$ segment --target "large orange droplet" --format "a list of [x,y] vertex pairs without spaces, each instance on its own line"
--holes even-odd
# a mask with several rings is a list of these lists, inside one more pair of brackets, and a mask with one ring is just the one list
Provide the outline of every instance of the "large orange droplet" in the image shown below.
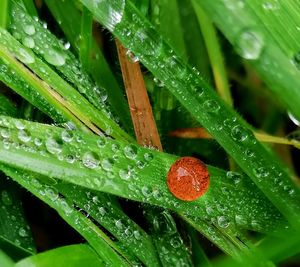
[[170,191],[175,197],[181,200],[188,201],[193,201],[200,197],[207,191],[209,186],[210,176],[207,168],[205,164],[201,160],[191,157],[183,157],[179,159],[171,166],[167,176],[167,184]]

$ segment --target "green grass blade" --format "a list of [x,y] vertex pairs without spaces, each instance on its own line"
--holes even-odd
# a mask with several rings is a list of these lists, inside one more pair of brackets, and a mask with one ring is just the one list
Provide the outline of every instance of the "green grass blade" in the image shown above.
[[[35,87],[43,97],[60,111],[63,111],[64,116],[69,120],[73,122],[80,128],[84,129],[82,122],[94,132],[99,133],[99,131],[95,125],[97,126],[109,135],[123,139],[131,140],[131,137],[127,134],[110,118],[106,112],[97,110],[78,92],[65,81],[46,64],[40,59],[33,54],[31,50],[23,46],[6,31],[0,29],[1,38],[0,43],[0,54],[5,61],[9,62],[11,68],[19,73],[20,76],[28,81],[32,86],[35,85]],[[14,54],[20,60],[26,63],[29,68],[35,72],[39,76],[46,82],[41,81],[19,62],[15,59]],[[9,52],[5,46],[5,45],[10,43]]]
[[193,0],[192,3],[195,10],[204,39],[210,60],[210,61],[214,75],[215,85],[219,95],[231,106],[233,105],[229,84],[222,54],[216,31],[209,17],[208,17],[200,6],[196,4],[195,0]]
[[0,93],[0,104],[1,102],[0,109],[0,114],[3,115],[8,115],[14,117],[16,117],[17,113],[16,107],[13,105],[9,99]]
[[129,199],[161,206],[185,214],[210,219],[220,217],[222,222],[224,215],[229,222],[220,226],[227,227],[229,223],[236,224],[240,227],[265,232],[272,232],[283,223],[282,218],[267,200],[247,178],[237,173],[227,172],[209,166],[211,178],[210,190],[201,198],[192,202],[178,201],[169,191],[165,181],[168,170],[177,157],[164,153],[105,138],[79,132],[71,132],[56,127],[2,117],[0,119],[0,127],[9,131],[9,137],[5,138],[1,137],[0,150],[0,162],[56,178],[92,189],[114,194]]
[[80,48],[79,57],[83,68],[88,70],[91,68],[90,63],[90,58],[91,58],[90,54],[92,38],[93,17],[89,10],[83,6],[81,22],[80,44]]
[[72,245],[61,247],[47,251],[25,259],[16,263],[15,267],[51,267],[55,266],[76,267],[88,266],[89,267],[104,267],[105,265],[98,256],[89,245],[83,244],[79,244],[77,245]]
[[[300,81],[298,77],[299,71],[297,68],[297,63],[293,64],[293,59],[299,51],[299,47],[296,40],[299,38],[299,32],[296,27],[298,16],[295,12],[298,8],[296,2],[284,1],[268,5],[268,3],[263,3],[260,1],[243,2],[240,6],[239,2],[231,2],[227,4],[225,1],[208,1],[197,1],[205,10],[232,44],[240,55],[247,59],[256,70],[272,91],[299,120],[300,112],[299,106],[300,94],[298,88]],[[290,25],[290,29],[287,34],[286,25]],[[273,11],[271,6],[273,5]]]
[[8,180],[6,176],[2,173],[0,173],[1,177],[0,178],[0,190],[1,194],[0,203],[0,214],[1,218],[0,223],[0,247],[11,257],[16,260],[31,255],[35,252],[35,247],[33,241],[31,232],[27,223],[24,215],[23,210],[21,203],[20,193],[18,189],[15,184]]
[[0,251],[0,261],[2,265],[2,267],[11,267],[15,266],[13,261],[1,250]]
[[[108,101],[115,112],[119,117],[122,124],[126,129],[132,130],[132,128],[130,116],[123,92],[119,85],[102,52],[99,48],[98,45],[94,39],[92,39],[90,55],[89,54],[91,67],[87,70],[96,82],[98,86],[106,89],[108,96]],[[61,22],[60,26],[74,49],[79,53],[79,46],[78,37],[80,33],[80,28],[81,15],[72,0],[61,1],[55,0],[46,0],[45,2],[56,20]],[[64,10],[68,10],[68,16],[65,16]]]
[[1,169],[9,176],[18,183],[57,211],[64,220],[84,237],[104,261],[113,266],[129,266],[126,260],[117,253],[123,254],[114,243],[91,221],[73,207],[72,203],[68,203],[64,197],[59,196],[53,187],[45,185],[37,180],[37,177],[31,174],[4,166],[0,166]]
[[38,13],[33,0],[22,0],[23,3],[29,15],[30,14],[32,16],[38,17]]
[[[112,3],[104,2],[98,3],[82,0],[80,1],[91,10],[97,20],[107,27],[125,46],[138,56],[143,64],[160,80],[213,136],[219,143],[235,160],[279,210],[284,214],[291,224],[297,228],[300,222],[300,191],[292,181],[280,162],[258,142],[245,122],[240,116],[221,100],[205,81],[200,77],[198,72],[185,65],[181,60],[163,40],[153,27],[130,2],[121,0]],[[114,10],[116,16],[111,17],[107,9]],[[272,54],[277,56],[276,51]]]
[[1,0],[0,7],[0,27],[5,28],[7,27],[9,18],[8,13],[9,15],[8,7],[9,9],[9,1],[7,0]]
[[148,266],[160,266],[150,237],[146,232],[129,218],[118,206],[115,199],[105,194],[101,194],[97,191],[93,191],[74,185],[64,183],[60,183],[55,186],[65,197],[73,202],[80,208],[84,210],[95,220],[119,240],[125,247],[145,264]]

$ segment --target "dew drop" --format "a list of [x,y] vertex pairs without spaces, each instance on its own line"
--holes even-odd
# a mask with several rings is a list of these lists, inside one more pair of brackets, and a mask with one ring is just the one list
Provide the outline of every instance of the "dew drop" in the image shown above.
[[65,64],[65,55],[59,51],[55,49],[47,49],[49,50],[45,50],[44,57],[47,62],[52,65],[57,66],[61,66]]
[[29,50],[27,50],[23,48],[19,48],[18,50],[17,57],[19,60],[25,64],[31,64],[35,62],[35,60],[33,52]]
[[103,207],[99,207],[98,210],[100,215],[103,216],[107,213],[106,209]]
[[248,137],[248,133],[247,129],[246,129],[243,127],[239,125],[237,125],[233,127],[231,131],[231,135],[234,140],[237,141],[241,142],[245,141]]
[[130,170],[121,169],[119,172],[119,175],[121,179],[125,180],[129,180],[129,179],[131,175],[131,174]]
[[219,216],[217,220],[218,224],[221,228],[226,228],[228,227],[230,223],[228,219],[224,216]]
[[61,137],[63,141],[68,143],[72,141],[73,139],[73,133],[70,131],[64,130],[63,132],[62,130]]
[[24,25],[23,28],[24,32],[28,35],[32,35],[35,34],[36,31],[34,25],[28,24]]
[[18,133],[18,139],[23,142],[26,143],[30,141],[31,140],[31,136],[29,132],[26,130],[20,130]]
[[47,138],[45,143],[47,151],[52,154],[60,154],[62,151],[62,146],[60,140],[57,140],[52,137],[48,137],[50,138]]
[[26,36],[28,37],[24,37],[22,40],[22,43],[27,47],[32,49],[33,47],[34,49],[35,43],[35,42],[33,38]]
[[149,162],[153,159],[153,154],[146,152],[144,155],[144,159]]
[[236,184],[237,184],[241,181],[242,177],[242,175],[236,172],[230,171],[229,170],[226,174],[227,178],[228,178],[234,182]]
[[51,201],[55,201],[57,200],[59,196],[58,192],[55,188],[51,187],[47,187],[45,190],[45,194]]
[[206,166],[203,162],[198,159],[191,157],[183,157],[173,163],[168,173],[167,178],[167,184],[170,191],[176,198],[187,201],[191,201],[195,200],[203,195],[208,190],[210,177],[208,170]]
[[220,107],[218,103],[216,102],[218,101],[212,100],[208,100],[204,102],[203,107],[208,111],[206,112],[210,112],[215,113],[219,111]]
[[264,178],[268,176],[269,174],[268,170],[264,167],[260,167],[255,169],[254,168],[255,175],[260,178]]
[[96,153],[92,152],[87,152],[83,155],[82,160],[82,162],[85,167],[92,169],[96,168],[99,164],[99,157]]
[[10,193],[6,192],[8,191],[3,190],[1,193],[1,198],[4,205],[8,206],[12,205],[13,201],[11,196]]
[[136,56],[134,54],[131,50],[127,50],[126,55],[128,59],[131,63],[135,63],[139,61],[139,58]]
[[111,171],[113,166],[114,162],[113,160],[108,158],[109,159],[103,159],[101,162],[101,167],[106,171]]
[[21,237],[27,237],[28,235],[28,233],[25,228],[21,227],[21,229],[20,227],[18,232]]
[[127,158],[131,159],[135,159],[137,155],[137,149],[136,147],[132,145],[127,145],[129,146],[124,147],[124,153]]
[[243,58],[251,60],[255,60],[259,58],[263,50],[265,44],[262,36],[261,33],[253,29],[245,29],[239,34],[237,39],[236,42],[236,47],[237,51]]
[[232,10],[241,9],[245,6],[244,0],[224,0],[225,5],[230,9]]

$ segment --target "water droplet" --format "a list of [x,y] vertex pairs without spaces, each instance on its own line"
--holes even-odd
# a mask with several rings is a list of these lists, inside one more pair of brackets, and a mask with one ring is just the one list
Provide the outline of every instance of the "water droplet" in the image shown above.
[[153,159],[153,154],[146,152],[144,155],[144,159],[149,162],[150,161]]
[[242,175],[236,172],[230,171],[229,170],[226,174],[227,178],[232,179],[235,184],[239,183],[242,179]]
[[255,175],[260,178],[264,178],[268,176],[269,174],[268,170],[264,167],[260,167],[255,169],[254,168]]
[[202,96],[204,91],[202,86],[196,86],[192,87],[192,90],[193,94],[197,94],[198,97],[201,97]]
[[23,26],[23,29],[26,34],[31,35],[35,34],[36,31],[34,26],[35,25],[27,24]]
[[8,129],[1,129],[1,136],[4,138],[9,138],[10,137],[10,133]]
[[134,54],[131,50],[127,50],[126,55],[128,59],[131,63],[135,63],[139,61],[139,58],[136,56]]
[[99,207],[98,210],[101,216],[104,216],[107,212],[105,208],[103,207]]
[[280,6],[279,5],[278,1],[276,0],[269,0],[271,1],[264,2],[262,5],[263,9],[267,11],[273,11],[278,10]]
[[120,219],[115,221],[115,225],[120,231],[124,226],[121,220]]
[[33,52],[31,50],[27,50],[23,48],[19,48],[17,52],[18,52],[17,55],[16,55],[19,60],[25,64],[31,64],[35,62],[35,60]]
[[208,100],[204,102],[203,107],[208,111],[206,112],[211,112],[215,113],[219,111],[220,107],[218,103],[216,102],[218,101],[212,100]]
[[52,187],[47,187],[45,190],[45,195],[52,201],[56,201],[58,199],[59,195],[57,189]]
[[21,237],[27,237],[28,235],[28,233],[26,229],[22,227],[18,230],[20,231],[18,232]]
[[20,130],[26,129],[25,128],[25,126],[22,121],[18,120],[16,120],[15,123],[16,128]]
[[72,141],[73,139],[73,133],[70,131],[64,130],[63,132],[62,130],[61,137],[63,141],[68,143]]
[[290,117],[290,119],[296,126],[300,126],[300,122],[292,113],[288,111],[288,114],[287,112],[289,119]]
[[31,140],[31,136],[29,132],[26,130],[21,130],[18,132],[18,136],[19,140],[25,143],[29,142]]
[[52,137],[50,137],[46,139],[46,143],[45,143],[47,151],[52,154],[58,154],[62,152],[62,145],[60,141],[61,140],[57,140]]
[[154,78],[153,80],[158,87],[164,87],[164,82],[155,77]]
[[225,5],[230,9],[232,10],[241,9],[245,6],[244,0],[224,0]]
[[245,141],[248,137],[248,133],[247,129],[239,125],[237,125],[233,127],[231,131],[231,135],[234,140],[237,141],[241,142]]
[[133,234],[135,238],[135,239],[140,240],[142,237],[139,231],[135,230],[133,233]]
[[10,193],[6,192],[8,191],[3,190],[1,193],[1,197],[3,204],[8,206],[12,205],[13,201],[11,196]]
[[106,142],[107,141],[103,138],[97,140],[97,144],[99,148],[103,148],[105,146]]
[[187,201],[191,201],[195,200],[203,195],[208,190],[210,177],[206,166],[203,162],[195,158],[189,157],[183,157],[173,163],[168,173],[167,177],[167,181],[168,187],[170,191],[173,195],[179,199]]
[[170,239],[170,243],[173,248],[179,248],[182,244],[182,239],[177,236],[174,237]]
[[247,220],[241,215],[235,215],[235,221],[237,225],[246,225],[247,224]]
[[111,171],[113,166],[114,162],[113,160],[108,158],[109,159],[103,159],[101,162],[101,167],[106,171]]
[[45,49],[44,57],[47,62],[52,65],[57,66],[61,66],[65,64],[65,55],[61,52],[57,50],[53,49],[47,49],[46,51]]
[[143,169],[145,166],[146,165],[144,161],[137,161],[136,164],[139,169]]
[[254,29],[245,29],[239,34],[237,39],[236,42],[236,47],[237,51],[240,55],[246,59],[253,60],[255,60],[259,58],[263,50],[264,46],[264,42],[263,37],[260,32],[259,32]]
[[34,39],[30,37],[26,36],[28,37],[24,37],[22,40],[22,43],[27,47],[32,49],[33,47],[34,49],[35,44]]
[[228,227],[230,223],[228,219],[224,216],[219,216],[217,220],[218,224],[221,228],[226,228]]
[[147,198],[151,196],[152,195],[152,191],[150,187],[146,186],[143,186],[141,192],[142,190],[142,194]]
[[129,146],[124,147],[124,153],[127,158],[131,159],[135,159],[137,155],[137,149],[136,147],[132,145],[127,145]]
[[129,179],[131,175],[131,171],[129,170],[121,169],[119,172],[119,174],[120,178],[124,180],[128,180]]
[[59,199],[59,203],[61,207],[66,214],[67,216],[71,214],[73,211],[72,207],[67,203],[65,199],[60,199],[59,197],[58,201]]
[[99,157],[96,153],[92,152],[87,152],[83,155],[82,160],[82,162],[85,167],[92,169],[96,168],[99,164]]

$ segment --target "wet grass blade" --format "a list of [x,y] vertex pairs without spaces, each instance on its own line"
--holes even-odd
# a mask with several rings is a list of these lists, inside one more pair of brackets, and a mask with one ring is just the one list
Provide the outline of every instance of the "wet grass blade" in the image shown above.
[[161,206],[188,215],[206,218],[218,218],[221,222],[220,227],[227,227],[230,223],[239,227],[264,232],[276,232],[276,228],[285,223],[280,215],[247,177],[237,173],[225,171],[209,166],[209,170],[211,177],[211,183],[210,188],[206,194],[196,201],[190,202],[179,201],[169,191],[165,182],[166,175],[171,165],[178,157],[126,143],[75,131],[68,131],[56,127],[18,120],[7,117],[0,117],[0,124],[2,128],[9,132],[9,137],[5,138],[1,137],[0,150],[0,161],[6,164],[56,178],[92,189],[113,194],[126,198],[142,202]]
[[147,266],[160,266],[150,236],[140,227],[125,214],[119,206],[116,199],[108,195],[94,191],[88,190],[85,188],[65,183],[60,183],[54,186],[68,199],[73,202],[103,227],[107,230],[125,246],[135,257],[140,259]]
[[[105,58],[103,53],[94,39],[91,39],[91,49],[89,52],[90,68],[86,70],[91,74],[97,85],[106,89],[108,96],[108,101],[113,109],[120,119],[124,127],[131,132],[132,128],[129,111],[123,93],[122,89],[116,80],[115,75],[110,68]],[[60,26],[74,49],[79,55],[79,44],[78,37],[80,34],[80,22],[82,17],[73,0],[60,1],[56,0],[46,0],[45,2],[56,20],[61,22]],[[68,16],[65,16],[64,10],[68,10]]]
[[58,192],[54,190],[51,186],[45,185],[44,183],[37,180],[38,177],[29,173],[10,168],[6,166],[0,166],[1,170],[3,171],[15,181],[46,203],[51,207],[55,209],[64,220],[84,237],[94,249],[97,253],[105,262],[109,263],[113,266],[129,266],[129,263],[121,255],[125,256],[122,252],[95,224],[74,208],[72,203],[68,203],[64,197],[58,195]]
[[8,24],[9,16],[9,10],[8,12],[9,5],[9,1],[7,0],[2,0],[0,4],[0,27],[5,28],[6,28],[7,24]]
[[[235,48],[238,53],[247,60],[255,69],[273,92],[298,119],[300,118],[300,111],[299,106],[300,94],[298,88],[300,82],[299,78],[299,72],[297,64],[297,56],[299,52],[299,47],[296,40],[300,37],[297,27],[297,20],[299,15],[294,12],[299,9],[296,2],[289,3],[286,1],[270,3],[263,3],[259,1],[244,2],[240,5],[239,2],[209,1],[197,1],[204,9]],[[286,25],[290,25],[288,33],[286,30]],[[230,20],[226,19],[230,16]]]
[[47,251],[31,257],[29,257],[18,262],[13,266],[18,267],[48,267],[55,266],[78,267],[84,266],[95,267],[97,266],[102,267],[106,266],[104,263],[90,246],[85,244],[78,244],[76,245],[72,245],[61,247]]
[[[105,132],[106,134],[123,139],[131,140],[131,137],[122,130],[109,116],[105,111],[98,110],[91,104],[63,79],[38,57],[34,55],[32,51],[23,46],[6,31],[0,29],[1,38],[0,45],[0,53],[4,61],[10,63],[10,68],[17,72],[22,78],[27,80],[30,85],[34,86],[43,97],[54,106],[57,110],[62,111],[64,116],[80,128],[84,129],[83,123],[91,130],[96,133],[100,134],[100,131],[97,126]],[[33,71],[45,81],[39,79],[14,57],[16,57],[24,63]],[[8,49],[4,46],[9,43],[10,45]],[[33,92],[28,92],[29,94],[33,94]]]
[[8,116],[16,117],[17,113],[16,107],[13,105],[9,99],[0,93],[0,104],[1,102],[0,110],[0,114],[3,115],[10,115]]
[[[218,142],[249,176],[272,202],[286,217],[293,226],[297,229],[300,222],[300,191],[292,181],[282,163],[261,144],[257,141],[248,125],[239,115],[220,99],[208,84],[204,81],[197,71],[184,64],[181,60],[163,40],[153,27],[129,1],[119,1],[111,3],[106,2],[98,3],[81,0],[84,5],[91,10],[97,20],[107,27],[124,45],[139,57],[141,61],[160,81],[164,82],[166,86],[191,113],[214,137]],[[113,9],[118,16],[110,16],[107,9]],[[273,55],[277,56],[276,51]]]

